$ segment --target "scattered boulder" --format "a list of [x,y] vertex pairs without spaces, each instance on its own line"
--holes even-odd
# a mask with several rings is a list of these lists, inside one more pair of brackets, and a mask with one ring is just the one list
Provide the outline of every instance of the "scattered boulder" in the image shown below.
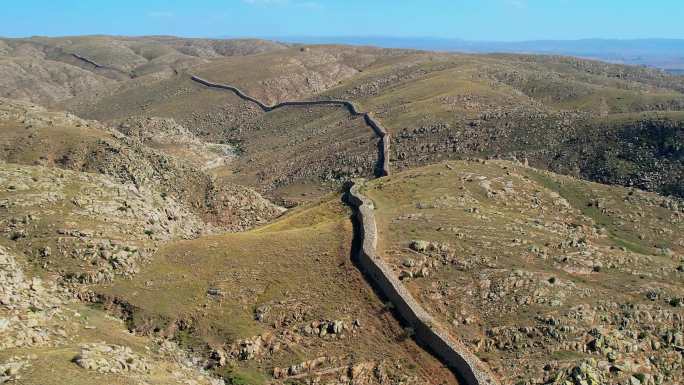
[[410,244],[410,248],[415,251],[419,252],[423,252],[427,251],[429,246],[429,242],[421,240],[412,240]]

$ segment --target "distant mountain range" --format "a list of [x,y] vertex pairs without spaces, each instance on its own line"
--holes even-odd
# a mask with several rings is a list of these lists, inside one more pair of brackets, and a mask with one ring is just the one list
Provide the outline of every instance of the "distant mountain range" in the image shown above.
[[388,48],[406,48],[442,51],[453,51],[475,53],[523,53],[564,55],[595,59],[616,63],[654,67],[663,69],[673,73],[684,74],[684,39],[638,39],[630,40],[608,39],[560,40],[546,40],[515,42],[471,41],[457,39],[422,37],[343,36],[337,37],[291,36],[289,37],[270,37],[270,39],[291,43],[320,44],[329,44],[370,45]]

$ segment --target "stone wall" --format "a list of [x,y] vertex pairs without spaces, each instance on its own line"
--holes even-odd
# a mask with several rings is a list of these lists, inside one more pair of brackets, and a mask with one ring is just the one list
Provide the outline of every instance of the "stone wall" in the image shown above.
[[380,140],[379,144],[378,159],[376,175],[380,177],[389,175],[390,171],[389,163],[390,137],[386,129],[375,119],[368,113],[360,112],[354,103],[350,101],[336,99],[308,101],[286,101],[270,106],[246,94],[238,88],[230,85],[214,83],[194,75],[190,78],[196,82],[209,87],[223,89],[231,91],[241,98],[256,104],[265,112],[269,112],[279,108],[290,106],[322,106],[326,105],[339,106],[346,108],[353,117],[362,116],[366,124],[371,127]]
[[354,182],[349,189],[347,196],[348,203],[355,207],[359,225],[357,236],[361,237],[361,244],[356,256],[357,262],[366,275],[383,295],[393,304],[397,314],[406,324],[414,329],[416,340],[430,351],[454,372],[465,385],[494,385],[499,383],[482,362],[463,345],[449,336],[413,297],[385,262],[376,254],[377,240],[377,228],[375,219],[373,202],[360,192],[361,184]]
[[192,75],[191,79],[196,82],[212,88],[216,88],[228,90],[233,92],[239,97],[245,100],[247,100],[256,104],[263,110],[268,112],[272,110],[273,108],[264,104],[260,101],[247,95],[239,89],[235,87],[229,85],[221,84],[210,82],[199,77]]
[[96,68],[105,68],[105,67],[92,60],[75,53],[70,54],[75,58],[82,61],[94,66]]
[[364,121],[371,127],[380,139],[379,148],[379,156],[378,163],[380,166],[380,176],[386,176],[390,175],[390,136],[387,130],[374,118],[368,113],[364,113]]
[[[416,340],[430,351],[454,372],[465,385],[497,385],[498,382],[481,361],[459,342],[450,337],[420,305],[394,274],[390,267],[376,255],[377,239],[377,228],[373,210],[373,202],[360,193],[360,183],[352,183],[347,194],[347,201],[355,208],[360,228],[355,236],[360,237],[361,243],[355,259],[368,278],[394,306],[397,313],[407,325],[413,328]],[[389,166],[390,135],[380,123],[368,113],[360,112],[352,102],[344,100],[288,101],[269,106],[256,99],[249,96],[236,87],[228,85],[213,83],[193,75],[192,80],[209,87],[225,89],[233,92],[239,97],[257,104],[263,111],[268,112],[285,106],[301,106],[334,105],[346,108],[352,116],[362,116],[366,124],[371,127],[379,138],[377,176],[387,176],[390,172]]]

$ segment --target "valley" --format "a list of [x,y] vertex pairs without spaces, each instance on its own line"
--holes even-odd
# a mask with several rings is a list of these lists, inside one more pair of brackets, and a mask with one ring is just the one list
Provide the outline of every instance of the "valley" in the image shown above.
[[378,159],[375,168],[375,175],[380,177],[389,175],[389,153],[390,139],[387,130],[368,113],[360,113],[352,102],[341,100],[294,101],[286,101],[272,106],[268,106],[258,100],[246,95],[239,89],[229,85],[224,85],[213,83],[192,75],[192,80],[209,87],[226,89],[233,92],[242,99],[257,104],[260,108],[266,112],[270,112],[279,108],[286,107],[326,106],[341,106],[347,109],[353,117],[362,117],[364,121],[373,131],[379,139],[378,148]]
[[287,44],[267,41],[140,37],[85,36],[69,38],[0,39],[0,254],[0,383],[242,384],[462,384],[619,384],[642,385],[677,384],[683,379],[684,274],[684,79],[660,71],[566,57],[502,54],[473,55],[367,47]]

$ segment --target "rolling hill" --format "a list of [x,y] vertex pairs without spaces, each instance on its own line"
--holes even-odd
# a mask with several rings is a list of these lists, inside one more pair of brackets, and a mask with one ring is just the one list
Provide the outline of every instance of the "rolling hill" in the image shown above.
[[[0,160],[0,382],[99,384],[464,384],[631,384],[675,384],[682,381],[684,242],[684,78],[654,70],[566,57],[507,54],[476,55],[337,45],[291,45],[258,40],[224,40],[141,37],[87,37],[0,39]],[[364,196],[361,205],[353,203],[354,193]],[[209,87],[197,77],[226,87]]]
[[[214,142],[238,143],[245,156],[238,158],[232,177],[278,199],[295,199],[279,192],[290,187],[371,174],[370,144],[358,154],[369,133],[354,119],[349,119],[337,109],[293,107],[267,113],[226,91],[207,89],[188,78],[193,74],[214,82],[234,85],[267,104],[296,99],[316,100],[333,99],[351,100],[363,110],[372,112],[392,134],[391,161],[400,170],[445,159],[475,156],[525,159],[534,166],[597,181],[632,186],[682,196],[682,114],[684,81],[658,71],[562,57],[506,55],[461,55],[362,47],[316,46],[284,49],[256,55],[217,59],[170,78],[142,87],[132,88],[83,104],[80,99],[64,102],[64,107],[82,116],[112,123],[129,116],[174,118],[201,138]],[[330,141],[328,134],[341,140]]]

